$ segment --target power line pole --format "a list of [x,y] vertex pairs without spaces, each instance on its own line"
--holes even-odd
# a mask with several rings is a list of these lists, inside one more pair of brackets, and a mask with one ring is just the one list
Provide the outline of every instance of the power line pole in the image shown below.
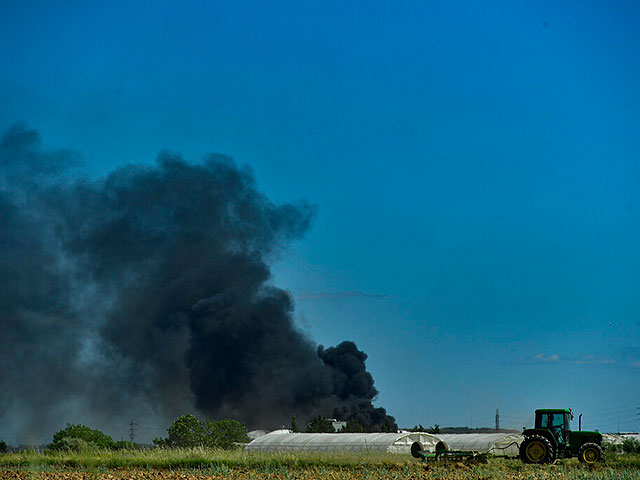
[[136,420],[132,418],[129,424],[129,434],[130,440],[133,444],[134,443],[135,435],[137,424]]
[[496,431],[499,431],[500,429],[499,412],[498,408],[497,410],[496,408],[495,423],[495,427]]

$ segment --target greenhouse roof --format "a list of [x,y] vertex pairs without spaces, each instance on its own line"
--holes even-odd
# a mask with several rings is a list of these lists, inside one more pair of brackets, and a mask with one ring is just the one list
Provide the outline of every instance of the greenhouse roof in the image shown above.
[[389,433],[291,433],[274,432],[257,438],[248,444],[246,448],[247,451],[372,451],[396,453],[409,453],[412,444],[417,441],[423,449],[432,451],[439,440],[436,436],[427,433],[419,432]]

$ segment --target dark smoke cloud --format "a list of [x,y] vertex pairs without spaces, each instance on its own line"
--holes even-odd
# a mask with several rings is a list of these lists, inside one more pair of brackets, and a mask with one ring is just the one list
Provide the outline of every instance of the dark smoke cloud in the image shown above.
[[350,341],[331,348],[317,347],[294,326],[292,299],[288,293],[270,285],[269,264],[292,239],[300,238],[310,226],[314,211],[307,203],[276,205],[258,191],[251,171],[238,167],[227,155],[209,154],[198,164],[187,163],[178,155],[163,151],[154,166],[125,166],[102,179],[90,180],[73,173],[79,159],[73,152],[43,148],[38,132],[16,125],[4,134],[0,143],[0,323],[3,338],[0,353],[0,423],[9,437],[24,442],[42,442],[67,421],[88,423],[121,436],[132,416],[152,428],[148,435],[160,433],[178,415],[194,412],[210,418],[234,417],[254,427],[277,427],[288,424],[294,412],[303,421],[318,413],[356,419],[370,430],[394,419],[371,403],[378,393],[365,366],[366,355]]
[[379,393],[374,386],[374,380],[370,373],[366,371],[365,364],[367,357],[366,353],[360,351],[352,341],[345,341],[335,347],[330,347],[325,350],[322,345],[318,347],[318,355],[326,366],[330,367],[333,380],[333,393],[340,399],[333,411],[333,417],[337,418],[354,420],[361,424],[365,430],[378,431],[383,427],[392,428],[397,428],[393,417],[387,416],[384,408],[374,408],[372,402]]

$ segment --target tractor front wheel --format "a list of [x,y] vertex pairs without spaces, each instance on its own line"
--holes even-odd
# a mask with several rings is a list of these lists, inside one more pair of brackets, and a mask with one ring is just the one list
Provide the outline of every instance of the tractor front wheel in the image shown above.
[[520,446],[519,451],[520,459],[525,463],[539,464],[552,463],[555,459],[555,450],[549,440],[542,436],[538,435],[533,435],[525,438],[525,439]]
[[601,448],[598,444],[594,443],[585,443],[580,449],[578,454],[578,458],[580,462],[588,464],[594,464],[603,460],[603,452]]

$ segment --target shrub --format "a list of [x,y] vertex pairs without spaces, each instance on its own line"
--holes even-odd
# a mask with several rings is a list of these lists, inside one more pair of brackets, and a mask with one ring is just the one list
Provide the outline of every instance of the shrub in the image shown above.
[[621,451],[621,445],[613,443],[614,442],[603,442],[602,447],[605,454],[615,454]]
[[[382,427],[382,431],[386,433],[394,433],[398,430],[392,426],[391,423],[387,417]],[[439,433],[439,429],[438,432],[436,433]]]
[[7,443],[2,440],[0,440],[0,453],[7,453],[8,451],[8,447]]
[[439,424],[435,424],[434,427],[427,428],[426,431],[428,433],[432,434],[436,434],[440,433],[440,428]]
[[74,425],[67,422],[67,427],[54,434],[52,444],[48,447],[55,450],[69,450],[80,451],[94,449],[114,449],[115,443],[111,437],[98,430],[95,430],[80,424]]
[[336,433],[332,423],[323,416],[322,415],[318,415],[311,420],[307,426],[306,431],[308,433]]
[[158,447],[183,448],[203,447],[228,449],[233,447],[237,443],[247,443],[249,440],[246,427],[242,424],[234,420],[224,420],[213,422],[202,422],[192,415],[179,416],[168,429],[168,437],[164,439],[160,438],[156,438],[153,443]]
[[216,448],[229,449],[234,447],[236,443],[248,443],[250,440],[248,436],[246,427],[238,421],[228,419],[215,422],[207,422],[207,438],[210,439],[211,445]]
[[161,439],[158,446],[164,446],[174,448],[187,448],[206,445],[205,432],[204,425],[194,415],[185,415],[177,418],[167,430],[169,436],[165,439]]
[[137,446],[133,443],[129,441],[120,440],[120,441],[115,442],[114,446],[115,450],[133,450],[137,449]]
[[634,438],[625,438],[622,443],[622,448],[623,452],[628,453],[640,453],[640,442]]
[[300,431],[299,428],[296,417],[295,413],[292,417],[291,424],[291,430],[293,433],[297,433]]
[[92,442],[88,442],[80,438],[74,437],[64,437],[58,441],[55,447],[51,447],[57,450],[66,450],[76,452],[95,452],[99,450],[99,448],[96,444]]
[[364,428],[360,423],[355,420],[347,420],[346,426],[341,429],[339,433],[360,433],[364,432]]

